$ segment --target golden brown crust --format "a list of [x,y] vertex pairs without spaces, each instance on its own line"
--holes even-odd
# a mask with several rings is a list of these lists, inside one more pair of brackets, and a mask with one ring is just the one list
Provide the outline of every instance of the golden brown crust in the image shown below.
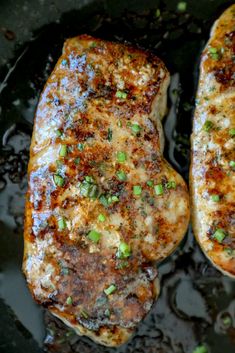
[[202,55],[200,71],[200,77],[192,138],[192,157],[190,177],[193,223],[193,229],[199,243],[205,253],[218,269],[230,276],[235,276],[235,159],[235,60],[235,5],[233,5],[220,17],[213,27],[210,39]]
[[[183,180],[162,157],[162,134],[160,121],[166,110],[166,91],[169,81],[169,74],[161,61],[150,53],[119,44],[106,42],[87,36],[80,36],[66,41],[63,52],[42,93],[36,114],[30,154],[28,201],[26,205],[24,270],[31,290],[36,300],[44,305],[74,328],[100,342],[109,345],[118,345],[124,342],[138,323],[147,313],[157,295],[155,262],[166,257],[178,244],[187,229],[189,214],[189,208],[187,188]],[[114,290],[110,295],[104,291],[112,285]],[[120,251],[121,244],[126,249],[124,254]]]

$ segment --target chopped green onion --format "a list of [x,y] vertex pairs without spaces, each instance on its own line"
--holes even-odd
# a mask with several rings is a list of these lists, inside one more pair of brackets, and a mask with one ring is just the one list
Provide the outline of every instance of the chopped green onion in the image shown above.
[[108,207],[109,205],[109,203],[107,197],[105,195],[101,195],[99,199],[99,200],[104,207]]
[[142,191],[142,187],[140,185],[136,185],[134,186],[133,187],[133,194],[137,196],[140,195],[141,195]]
[[77,146],[80,151],[83,151],[84,149],[84,144],[82,143],[78,143],[78,145]]
[[88,238],[92,241],[96,243],[100,240],[101,234],[98,232],[94,230],[91,230],[88,234]]
[[80,185],[80,194],[85,197],[89,197],[90,190],[91,188],[91,184],[86,182],[87,181],[83,181]]
[[78,156],[74,161],[74,162],[77,166],[80,162],[80,158]]
[[217,48],[211,47],[209,48],[209,52],[213,54],[217,53]]
[[93,177],[89,176],[85,176],[85,180],[89,183],[93,183],[94,181]]
[[72,305],[73,301],[71,296],[69,296],[66,300],[66,304],[68,305]]
[[107,207],[113,203],[118,202],[119,200],[118,196],[114,195],[103,195],[105,194],[101,195],[99,199],[101,203],[104,207]]
[[121,120],[118,120],[118,124],[117,122],[118,127],[122,127],[122,123]]
[[117,154],[117,159],[119,163],[124,163],[126,161],[127,157],[126,153],[121,151],[120,150]]
[[224,326],[229,327],[233,326],[232,325],[232,319],[229,314],[224,314],[222,318],[222,319]]
[[150,187],[153,187],[154,186],[154,182],[152,180],[148,180],[146,184]]
[[54,183],[58,186],[63,187],[65,183],[64,178],[59,175],[60,174],[55,174],[54,177]]
[[56,133],[57,137],[61,137],[62,135],[62,131],[60,130],[56,130]]
[[115,195],[111,195],[113,196],[108,197],[108,201],[109,203],[118,202],[119,200],[119,198]]
[[116,93],[116,97],[122,99],[126,99],[127,97],[127,93],[123,91],[117,91]]
[[128,267],[129,263],[128,261],[123,261],[119,263],[115,268],[118,269],[124,269],[124,268]]
[[84,319],[88,319],[89,317],[89,315],[83,308],[80,313],[81,315]]
[[161,14],[160,9],[157,9],[155,13],[155,15],[158,19],[159,18]]
[[235,128],[233,128],[229,130],[229,134],[233,137],[235,136]]
[[126,181],[127,177],[125,172],[121,170],[117,171],[116,175],[120,181]]
[[60,231],[64,230],[67,226],[65,218],[61,217],[63,218],[58,219],[58,227]]
[[117,288],[116,287],[114,284],[111,284],[108,288],[104,289],[104,292],[107,296],[111,294],[116,291]]
[[235,168],[235,161],[230,161],[229,164],[230,167]]
[[212,195],[211,194],[211,198],[213,202],[219,202],[220,200],[220,196],[216,194]]
[[98,220],[101,222],[103,222],[107,219],[106,218],[103,214],[99,214],[98,216]]
[[67,154],[67,146],[66,145],[62,145],[60,149],[59,155],[62,157],[65,157]]
[[90,45],[90,48],[94,48],[98,45],[97,44],[96,42],[92,42]]
[[208,132],[212,129],[214,125],[212,121],[208,120],[207,119],[203,126],[203,130],[207,132]]
[[113,133],[111,129],[109,127],[108,131],[107,138],[109,142],[112,140]]
[[212,53],[214,54],[210,54],[211,58],[216,61],[218,61],[220,57],[221,56],[217,53]]
[[57,168],[61,168],[63,166],[63,162],[60,160],[56,160],[56,162]]
[[85,180],[81,183],[79,187],[80,189],[80,194],[85,197],[93,198],[93,199],[97,197],[99,192],[98,186],[94,183],[94,181],[93,177],[89,176],[85,176]]
[[176,187],[176,182],[174,181],[170,181],[166,183],[166,188],[171,189],[175,189]]
[[104,313],[106,317],[110,317],[111,313],[109,309],[106,309]]
[[227,235],[223,229],[217,229],[213,235],[212,237],[216,239],[219,243],[222,243],[224,239]]
[[224,251],[230,256],[232,256],[234,251],[232,248],[227,247],[223,249],[225,250]]
[[129,244],[128,246],[128,244],[124,242],[120,242],[117,254],[117,257],[120,258],[120,259],[129,257],[131,254],[131,249]]
[[177,6],[177,10],[181,12],[185,12],[187,7],[187,3],[182,1],[178,3]]
[[213,47],[209,47],[208,52],[209,50],[210,56],[212,59],[217,61],[218,60],[219,60],[221,55],[220,54],[218,51],[218,49]]
[[61,274],[65,276],[69,274],[69,268],[65,267],[62,267],[61,270]]
[[90,188],[89,195],[89,197],[93,199],[97,198],[99,192],[98,187],[96,184],[92,184]]
[[80,186],[80,192],[82,196],[92,198],[96,198],[98,195],[98,186],[94,184],[91,184],[85,181],[83,181]]
[[196,347],[193,352],[194,353],[208,353],[208,350],[206,346],[205,345],[201,345],[197,347]]
[[134,123],[136,124],[132,124],[131,128],[133,133],[136,134],[138,134],[141,130],[141,128],[138,124]]
[[154,186],[154,188],[156,195],[160,196],[161,195],[162,195],[164,191],[163,186],[162,184],[158,184]]

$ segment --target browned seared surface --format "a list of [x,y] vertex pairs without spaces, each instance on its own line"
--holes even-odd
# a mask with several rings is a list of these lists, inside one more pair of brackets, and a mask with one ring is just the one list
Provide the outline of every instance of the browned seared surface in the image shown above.
[[156,276],[155,262],[163,259],[173,251],[183,237],[188,225],[189,211],[187,187],[182,179],[162,157],[163,141],[160,119],[164,116],[166,108],[166,92],[169,82],[169,75],[163,63],[152,54],[123,45],[106,42],[87,36],[81,36],[66,41],[63,52],[42,93],[36,114],[30,155],[28,200],[26,207],[24,272],[34,298],[79,333],[106,345],[116,346],[127,340],[140,320],[148,313],[159,291]]
[[228,275],[235,276],[235,4],[225,11],[213,27],[210,39],[202,55],[200,78],[192,139],[191,189],[192,202],[193,228],[199,243],[205,253],[218,269]]

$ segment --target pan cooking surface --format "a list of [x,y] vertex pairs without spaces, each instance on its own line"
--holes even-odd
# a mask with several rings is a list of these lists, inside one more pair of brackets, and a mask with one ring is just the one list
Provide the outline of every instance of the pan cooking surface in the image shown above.
[[[177,9],[178,0],[160,1],[155,0],[135,1],[100,1],[79,7],[84,2],[38,1],[25,2],[19,1],[0,4],[0,131],[1,144],[0,165],[0,235],[1,239],[0,266],[0,353],[38,353],[47,348],[49,352],[62,353],[102,353],[106,352],[131,353],[191,353],[199,344],[205,344],[209,353],[235,353],[235,282],[223,276],[207,261],[196,243],[190,229],[182,244],[170,258],[159,266],[161,282],[161,295],[150,313],[140,325],[134,338],[127,344],[117,349],[111,349],[96,345],[88,339],[76,336],[58,320],[35,305],[27,289],[21,270],[23,246],[23,225],[24,197],[27,186],[26,174],[34,113],[40,93],[61,52],[65,38],[84,33],[106,39],[129,42],[140,47],[150,49],[165,62],[172,75],[172,80],[169,95],[169,112],[164,124],[166,139],[165,155],[174,167],[188,180],[189,155],[191,124],[198,74],[197,70],[201,51],[207,40],[212,23],[232,1],[214,0],[188,0],[186,11]],[[4,15],[9,17],[8,23]]]

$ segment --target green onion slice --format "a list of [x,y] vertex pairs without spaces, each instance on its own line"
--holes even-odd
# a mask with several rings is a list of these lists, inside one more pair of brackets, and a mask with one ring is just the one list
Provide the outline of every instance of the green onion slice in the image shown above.
[[142,187],[139,185],[134,185],[133,188],[133,194],[137,196],[141,195],[142,191]]
[[104,292],[107,296],[111,294],[116,291],[117,287],[113,284],[111,284],[108,288],[104,289]]
[[101,237],[101,234],[98,232],[94,230],[91,230],[88,234],[88,238],[92,241],[96,243],[98,243]]
[[162,184],[158,184],[154,186],[154,188],[155,194],[159,196],[163,194],[164,192],[163,185]]

